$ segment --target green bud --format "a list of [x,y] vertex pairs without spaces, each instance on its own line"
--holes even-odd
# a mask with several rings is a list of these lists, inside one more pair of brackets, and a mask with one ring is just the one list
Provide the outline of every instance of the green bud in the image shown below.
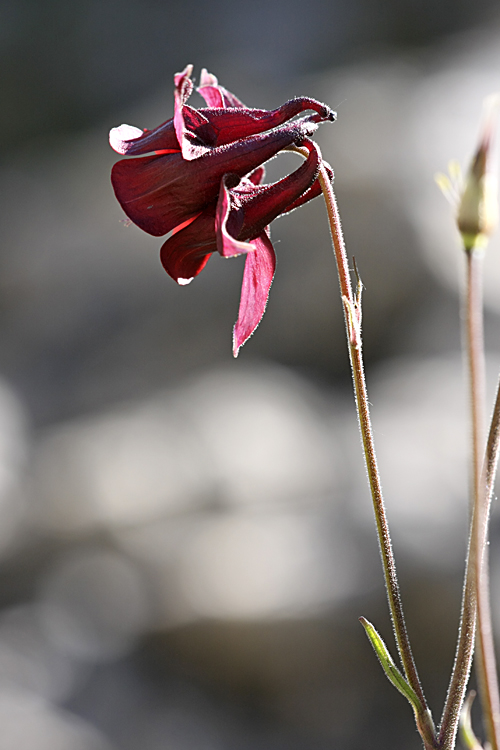
[[486,246],[488,239],[498,224],[498,196],[496,171],[492,167],[492,148],[497,119],[498,107],[500,100],[499,95],[492,95],[484,101],[484,122],[477,149],[470,166],[465,182],[465,186],[458,204],[457,225],[467,251]]

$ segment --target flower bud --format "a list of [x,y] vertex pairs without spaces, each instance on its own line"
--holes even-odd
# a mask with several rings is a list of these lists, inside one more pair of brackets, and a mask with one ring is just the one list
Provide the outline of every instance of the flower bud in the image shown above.
[[500,101],[500,95],[491,95],[484,101],[484,122],[480,136],[478,147],[472,161],[465,181],[465,185],[458,206],[457,223],[466,251],[471,251],[476,248],[485,247],[489,237],[497,226],[498,218],[497,172],[492,165],[493,158],[492,151],[493,140],[496,127],[498,108]]

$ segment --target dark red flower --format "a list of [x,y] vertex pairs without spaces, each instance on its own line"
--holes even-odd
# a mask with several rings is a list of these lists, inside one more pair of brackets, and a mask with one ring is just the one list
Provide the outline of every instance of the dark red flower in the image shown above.
[[[112,182],[117,198],[128,217],[143,230],[156,236],[172,232],[160,251],[162,263],[169,274],[180,284],[186,284],[201,271],[215,250],[225,257],[247,253],[239,314],[234,331],[234,355],[253,332],[262,318],[275,268],[275,255],[269,236],[269,224],[273,219],[318,195],[320,188],[317,178],[321,159],[318,149],[308,138],[320,122],[335,119],[335,114],[326,106],[312,99],[297,98],[272,111],[246,108],[235,96],[219,85],[215,77],[203,70],[199,90],[209,107],[196,110],[186,103],[193,89],[190,77],[192,66],[175,76],[175,112],[173,118],[150,132],[124,125],[110,131],[110,143],[116,151],[136,158],[119,161],[112,169]],[[271,185],[260,185],[264,175],[263,163],[281,151],[298,145],[305,146],[310,154],[302,166],[289,176]],[[314,110],[314,115],[290,122],[290,118],[306,110]]]
[[170,237],[161,248],[160,257],[165,270],[180,284],[189,283],[205,266],[212,252],[218,250],[222,256],[229,257],[246,253],[245,266],[238,318],[234,328],[233,349],[235,357],[240,347],[254,331],[263,316],[276,265],[275,253],[269,236],[269,223],[278,216],[290,211],[318,195],[321,189],[317,179],[320,163],[320,156],[317,145],[308,139],[303,143],[310,153],[305,162],[293,173],[272,185],[259,185],[264,169],[257,170],[248,177],[240,178],[231,172],[222,178],[218,201],[208,207],[195,219]]

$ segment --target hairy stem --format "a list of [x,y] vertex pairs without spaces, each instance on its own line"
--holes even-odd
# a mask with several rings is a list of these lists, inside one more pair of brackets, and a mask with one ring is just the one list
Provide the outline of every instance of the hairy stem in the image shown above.
[[[474,565],[477,612],[476,654],[475,663],[481,701],[488,739],[493,750],[498,750],[498,729],[500,708],[489,594],[489,571],[487,547],[488,528],[491,497],[488,481],[494,481],[494,477],[488,475],[491,470],[495,473],[496,464],[489,453],[491,442],[489,437],[485,465],[485,474],[482,470],[485,390],[485,380],[482,287],[482,264],[483,252],[472,250],[466,253],[467,265],[467,347],[469,367],[470,393],[473,434],[472,442],[473,454],[473,500],[478,516],[477,530],[478,538],[474,550],[477,557]],[[491,427],[495,430],[494,421]]]
[[469,393],[471,413],[473,489],[472,498],[473,504],[477,504],[480,491],[481,477],[484,453],[485,373],[484,335],[483,326],[482,273],[483,266],[482,261],[483,255],[482,251],[466,251],[466,301],[465,322],[466,330],[465,334],[469,383]]
[[327,209],[333,245],[337,264],[341,293],[345,311],[348,343],[359,423],[369,482],[373,503],[390,611],[401,661],[409,684],[420,700],[422,707],[421,713],[417,718],[417,725],[425,746],[428,749],[437,747],[432,721],[418,675],[406,628],[394,557],[386,515],[371,426],[369,406],[364,374],[361,334],[361,311],[360,288],[355,298],[352,290],[346,253],[338,208],[332,186],[326,171],[323,167],[319,176]]
[[476,564],[477,558],[477,547],[479,539],[477,511],[473,509],[462,601],[462,608],[456,655],[444,709],[442,716],[438,738],[440,747],[444,750],[453,750],[459,725],[461,708],[464,700],[472,662],[476,623],[476,587],[475,583],[477,578]]
[[444,750],[453,748],[472,663],[477,619],[476,666],[482,704],[489,740],[494,750],[498,750],[498,725],[500,712],[489,599],[489,579],[486,549],[488,532],[489,511],[497,459],[495,437],[498,427],[495,421],[499,419],[495,408],[483,470],[485,379],[482,298],[482,252],[472,250],[466,252],[465,336],[471,412],[472,482],[471,525],[462,603],[461,620],[455,661],[441,723],[439,739]]
[[478,643],[480,647],[481,661],[478,671],[478,680],[480,687],[484,716],[488,737],[492,750],[498,750],[500,742],[500,699],[491,618],[488,557],[487,552],[487,538],[489,517],[500,451],[500,384],[497,390],[495,405],[487,445],[481,484],[481,526],[478,530],[479,537],[484,539],[484,550],[481,562],[481,573],[478,584],[477,598],[478,614]]
[[483,315],[482,294],[482,264],[483,252],[472,250],[466,253],[467,263],[467,338],[471,396],[471,406],[473,430],[473,469],[474,489],[473,498],[478,514],[477,532],[478,538],[475,550],[477,558],[474,566],[477,606],[476,658],[475,662],[480,695],[487,734],[492,750],[499,750],[499,724],[500,706],[491,618],[488,553],[487,546],[489,516],[493,485],[498,457],[495,448],[497,405],[493,416],[483,471],[482,460],[484,409],[485,396]]

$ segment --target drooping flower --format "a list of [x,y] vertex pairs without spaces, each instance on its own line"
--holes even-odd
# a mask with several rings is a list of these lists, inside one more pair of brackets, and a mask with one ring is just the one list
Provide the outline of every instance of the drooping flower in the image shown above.
[[[238,318],[234,328],[233,349],[235,357],[241,346],[253,332],[263,316],[276,265],[275,253],[270,239],[269,224],[278,216],[291,211],[318,195],[322,191],[317,178],[321,159],[318,147],[311,140],[306,140],[303,145],[309,152],[308,158],[296,171],[279,181],[269,185],[261,185],[260,180],[263,173],[261,169],[242,179],[231,173],[222,178],[218,201],[205,209],[194,221],[167,239],[160,251],[161,260],[166,272],[180,284],[189,283],[205,266],[212,252],[217,250],[224,258],[246,253],[245,265]],[[327,167],[332,178],[331,170]]]
[[[319,122],[335,120],[335,115],[327,106],[308,98],[297,98],[272,111],[246,108],[235,96],[219,85],[216,78],[203,70],[199,90],[208,108],[194,109],[186,103],[193,89],[191,78],[192,65],[175,76],[175,117],[150,132],[125,125],[112,129],[109,142],[117,152],[134,158],[119,161],[112,169],[112,183],[117,198],[128,217],[143,230],[155,236],[171,233],[161,250],[162,265],[179,284],[189,283],[203,268],[214,250],[226,257],[247,253],[238,320],[234,330],[234,355],[253,332],[262,318],[275,268],[275,257],[269,234],[269,225],[272,220],[315,197],[321,191],[317,178],[321,159],[318,149],[309,139]],[[273,185],[261,185],[264,174],[263,164],[282,150],[304,145],[309,155],[299,169]],[[308,109],[316,114],[297,120],[290,119]]]

